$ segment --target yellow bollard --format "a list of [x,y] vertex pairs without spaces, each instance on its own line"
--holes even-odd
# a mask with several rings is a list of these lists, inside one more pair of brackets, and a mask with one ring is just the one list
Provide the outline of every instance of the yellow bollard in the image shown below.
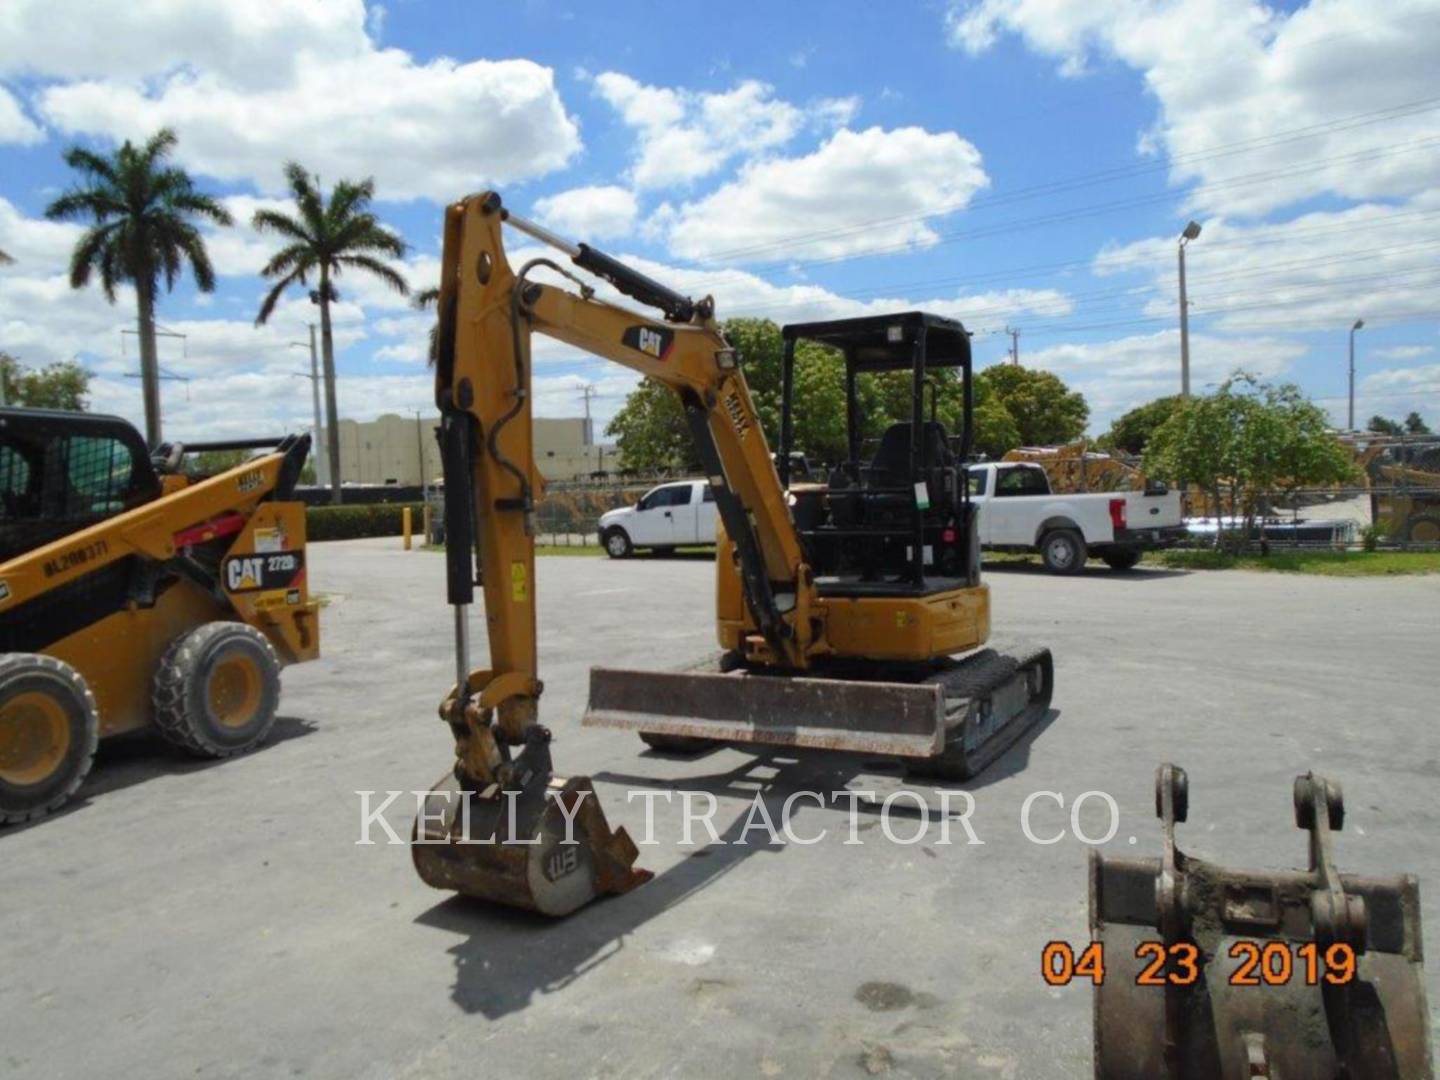
[[405,506],[402,510],[402,523],[403,549],[407,551],[412,550],[412,511],[409,506]]

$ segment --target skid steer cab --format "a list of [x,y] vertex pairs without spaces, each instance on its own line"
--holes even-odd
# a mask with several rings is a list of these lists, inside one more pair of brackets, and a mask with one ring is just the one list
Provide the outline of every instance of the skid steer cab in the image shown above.
[[[131,424],[115,417],[45,410],[0,409],[0,780],[0,825],[29,820],[58,807],[82,786],[100,738],[151,726],[167,739],[197,756],[219,758],[247,751],[264,741],[275,721],[282,666],[318,657],[318,609],[307,588],[304,506],[290,499],[309,450],[309,436],[162,446],[152,454]],[[205,450],[260,451],[241,464],[206,478],[185,473],[186,456]]]

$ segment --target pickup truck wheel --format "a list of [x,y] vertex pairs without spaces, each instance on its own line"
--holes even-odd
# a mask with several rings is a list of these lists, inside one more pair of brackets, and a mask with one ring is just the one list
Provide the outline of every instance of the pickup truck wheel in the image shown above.
[[1086,548],[1082,535],[1075,530],[1062,528],[1051,531],[1042,538],[1040,548],[1044,564],[1052,573],[1066,575],[1078,573],[1083,568],[1086,557]]
[[1132,551],[1116,551],[1103,554],[1102,559],[1112,570],[1123,571],[1133,569],[1140,561],[1142,553]]
[[605,549],[608,556],[615,559],[626,558],[633,554],[633,546],[627,533],[622,528],[612,528],[605,533],[604,542]]

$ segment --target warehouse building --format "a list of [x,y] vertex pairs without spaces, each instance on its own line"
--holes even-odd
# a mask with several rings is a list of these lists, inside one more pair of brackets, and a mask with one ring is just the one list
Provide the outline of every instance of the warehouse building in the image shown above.
[[[416,486],[440,479],[442,471],[438,446],[434,434],[440,418],[386,414],[364,423],[346,419],[339,420],[341,476],[346,483]],[[617,467],[615,447],[592,443],[590,422],[584,417],[566,418],[534,418],[535,459],[542,474],[547,480],[568,480],[586,477],[593,472]]]

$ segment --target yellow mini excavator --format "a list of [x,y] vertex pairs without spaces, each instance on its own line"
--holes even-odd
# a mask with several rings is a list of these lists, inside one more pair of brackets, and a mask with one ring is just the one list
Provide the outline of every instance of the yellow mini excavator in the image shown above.
[[[985,764],[1045,715],[1053,684],[1048,649],[1003,653],[988,647],[990,604],[963,467],[971,435],[969,334],[953,321],[916,312],[787,327],[781,453],[772,458],[737,357],[720,332],[712,300],[685,297],[587,245],[570,243],[504,209],[497,193],[469,197],[446,210],[435,355],[445,487],[449,603],[455,606],[456,686],[439,709],[455,735],[456,761],[417,815],[412,853],[421,878],[437,887],[556,915],[568,913],[601,893],[626,891],[649,877],[632,867],[638,852],[624,830],[611,831],[588,778],[556,779],[550,766],[549,731],[538,723],[533,513],[543,485],[532,452],[531,337],[537,331],[670,386],[682,405],[723,526],[717,564],[719,657],[710,665],[678,672],[592,671],[587,724],[632,729],[663,749],[684,750],[723,741],[896,755],[926,771],[962,778]],[[795,343],[804,338],[834,347],[846,360],[851,454],[826,484],[788,484]],[[873,458],[862,460],[856,380],[885,371],[907,371],[913,379],[913,414],[887,429]],[[662,317],[645,316],[596,297],[594,288],[548,256],[511,269],[501,238],[506,222]],[[965,378],[965,427],[956,444],[924,413],[927,372],[956,367]],[[483,585],[490,668],[471,671],[467,613],[477,583]]]
[[[252,748],[267,736],[275,720],[281,664],[305,661],[318,656],[317,606],[307,597],[304,506],[289,500],[309,450],[309,437],[160,446],[152,456],[132,424],[115,417],[36,409],[0,409],[0,823],[22,822],[58,807],[78,789],[90,768],[98,738],[153,725],[169,740],[200,757],[226,757]],[[195,480],[180,470],[186,452],[245,449],[268,451],[216,476]]]

